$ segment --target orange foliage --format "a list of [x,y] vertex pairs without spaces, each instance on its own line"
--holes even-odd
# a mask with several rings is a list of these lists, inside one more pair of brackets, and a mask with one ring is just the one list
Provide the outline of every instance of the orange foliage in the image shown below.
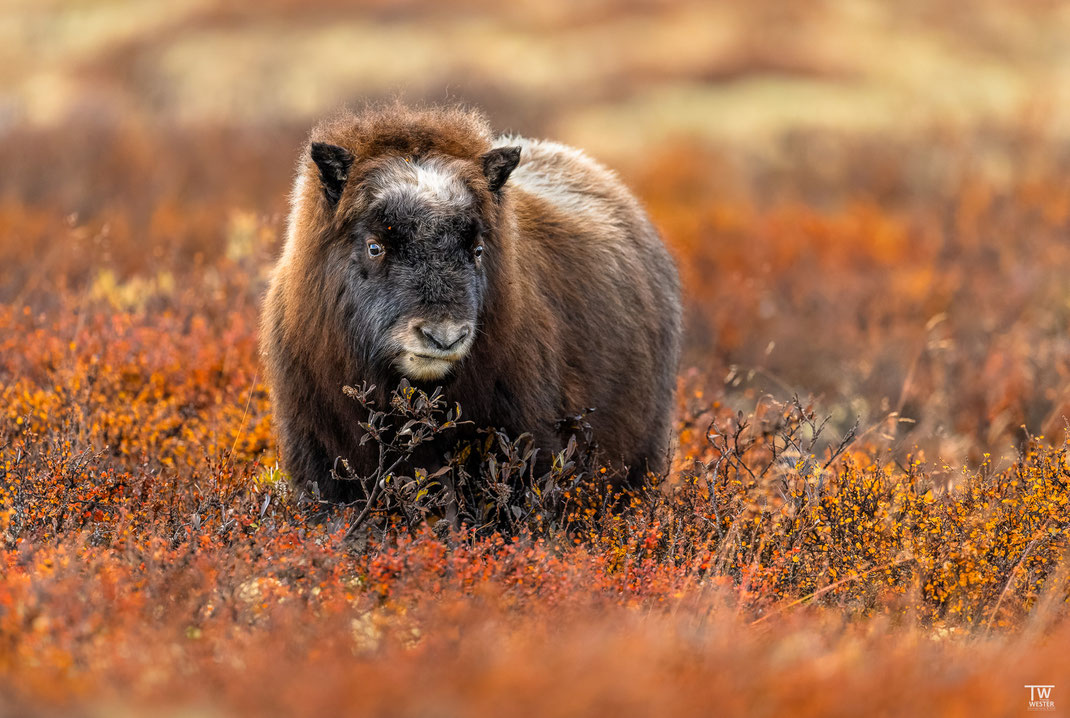
[[[1070,466],[1061,434],[1069,397],[1070,178],[1057,162],[997,182],[965,163],[934,175],[926,142],[888,150],[854,145],[831,177],[789,157],[784,167],[694,148],[663,148],[630,174],[678,257],[688,291],[689,350],[681,385],[680,451],[672,477],[623,515],[588,515],[567,531],[534,531],[514,537],[387,531],[377,543],[346,540],[351,509],[320,516],[294,500],[276,471],[268,402],[255,352],[257,306],[280,228],[291,146],[265,134],[237,139],[207,132],[152,137],[133,128],[125,135],[95,139],[96,158],[53,156],[54,194],[14,142],[0,152],[23,177],[0,201],[0,568],[0,712],[143,712],[164,702],[228,714],[512,715],[707,714],[764,711],[774,714],[1004,715],[1024,708],[1024,685],[1067,675],[1065,610]],[[83,162],[100,168],[100,189],[81,189],[62,177]],[[244,157],[240,167],[212,168],[205,159],[226,150]],[[138,187],[154,162],[167,162],[168,171]],[[814,397],[810,405],[783,403],[794,394]],[[858,434],[840,444],[858,417]]]

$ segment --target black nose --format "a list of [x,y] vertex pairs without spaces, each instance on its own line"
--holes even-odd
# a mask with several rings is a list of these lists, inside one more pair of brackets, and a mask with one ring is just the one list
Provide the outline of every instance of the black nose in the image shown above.
[[447,351],[454,348],[470,334],[470,328],[468,324],[450,322],[428,323],[419,324],[418,330],[432,348],[442,351]]

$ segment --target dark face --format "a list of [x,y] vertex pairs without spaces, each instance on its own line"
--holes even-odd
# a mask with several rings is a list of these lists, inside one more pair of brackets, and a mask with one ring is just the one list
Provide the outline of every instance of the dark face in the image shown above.
[[365,180],[367,208],[348,231],[349,263],[345,289],[352,311],[348,312],[367,362],[384,367],[389,366],[405,377],[420,381],[442,380],[467,355],[476,339],[487,292],[488,249],[474,194],[444,160],[407,161],[398,159]]

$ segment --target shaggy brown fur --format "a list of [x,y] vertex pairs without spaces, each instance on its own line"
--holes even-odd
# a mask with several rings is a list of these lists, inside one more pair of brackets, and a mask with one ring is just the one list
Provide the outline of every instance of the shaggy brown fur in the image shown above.
[[[481,114],[458,109],[413,109],[398,105],[334,117],[316,127],[300,159],[286,243],[272,279],[263,314],[262,344],[284,464],[299,486],[317,484],[324,497],[341,502],[357,498],[356,484],[329,478],[336,459],[344,456],[359,474],[373,471],[378,457],[369,445],[360,447],[359,406],[341,393],[342,386],[367,380],[385,392],[403,376],[445,386],[447,400],[461,404],[465,417],[479,426],[496,426],[513,435],[531,431],[538,446],[557,452],[563,444],[554,423],[586,407],[604,462],[629,469],[633,480],[647,470],[664,471],[669,449],[680,332],[679,284],[674,263],[636,200],[612,173],[578,151],[558,144],[512,137],[494,138]],[[428,342],[412,332],[425,319],[458,327],[470,321],[472,336],[429,359],[404,353],[412,342]],[[406,231],[402,238],[393,223],[384,229],[369,217],[384,210],[377,199],[398,188],[405,211]]]

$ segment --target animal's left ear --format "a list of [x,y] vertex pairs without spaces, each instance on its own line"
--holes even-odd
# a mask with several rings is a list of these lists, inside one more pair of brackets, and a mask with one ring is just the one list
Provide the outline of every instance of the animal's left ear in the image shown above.
[[519,162],[521,151],[519,146],[495,148],[482,156],[483,171],[491,191],[496,192],[503,186]]
[[333,208],[339,200],[348,177],[349,170],[354,160],[354,156],[342,147],[319,142],[313,142],[310,149],[311,157],[318,167],[325,196],[329,204]]

